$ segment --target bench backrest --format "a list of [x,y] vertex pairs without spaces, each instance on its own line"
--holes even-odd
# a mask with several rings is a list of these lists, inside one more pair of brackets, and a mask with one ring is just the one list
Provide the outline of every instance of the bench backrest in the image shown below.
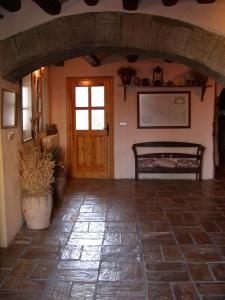
[[167,141],[155,141],[153,142],[149,142],[139,143],[133,144],[132,148],[135,147],[198,147],[204,149],[204,148],[205,147],[200,144],[185,142]]

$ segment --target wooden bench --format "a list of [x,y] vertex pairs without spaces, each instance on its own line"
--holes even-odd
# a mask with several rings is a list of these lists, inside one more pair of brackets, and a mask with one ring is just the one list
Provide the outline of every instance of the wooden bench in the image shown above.
[[[151,142],[139,143],[133,144],[132,149],[134,153],[135,163],[135,179],[138,180],[140,173],[192,173],[196,174],[196,180],[201,180],[202,176],[202,161],[203,153],[205,148],[202,145],[193,143],[184,142],[164,141],[166,142],[161,141],[159,142]],[[160,148],[160,151],[154,152],[153,148]],[[188,148],[188,153],[184,153],[185,151],[181,148]],[[179,150],[177,153],[177,148]]]

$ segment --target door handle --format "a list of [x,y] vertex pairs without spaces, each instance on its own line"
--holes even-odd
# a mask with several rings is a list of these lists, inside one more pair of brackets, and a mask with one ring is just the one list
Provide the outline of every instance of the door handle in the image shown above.
[[109,124],[107,124],[105,128],[107,135],[108,137],[109,135]]

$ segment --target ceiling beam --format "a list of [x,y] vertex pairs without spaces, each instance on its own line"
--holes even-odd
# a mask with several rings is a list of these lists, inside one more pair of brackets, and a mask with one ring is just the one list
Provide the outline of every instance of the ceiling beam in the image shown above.
[[99,1],[100,0],[84,0],[84,1],[87,5],[92,6],[96,5]]
[[61,11],[61,4],[59,0],[47,0],[49,1],[43,0],[32,0],[37,4],[46,12],[51,15],[56,15],[60,13]]
[[166,6],[172,6],[178,3],[179,0],[162,0],[163,5]]
[[195,0],[200,4],[208,4],[213,3],[217,0]]
[[11,12],[13,12],[18,11],[21,7],[21,1],[19,0],[0,0],[0,6],[1,6],[5,9]]
[[101,64],[100,61],[96,56],[97,55],[86,55],[82,57],[93,67],[101,66],[99,65]]
[[133,11],[138,9],[139,1],[140,0],[122,0],[123,4],[123,8],[126,10],[131,10]]

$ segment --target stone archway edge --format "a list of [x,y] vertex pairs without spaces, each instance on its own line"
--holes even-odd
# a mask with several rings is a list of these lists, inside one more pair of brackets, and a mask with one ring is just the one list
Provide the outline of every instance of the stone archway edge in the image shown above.
[[110,53],[118,53],[125,52],[148,55],[152,57],[165,58],[170,59],[185,64],[206,74],[221,83],[225,85],[225,37],[206,30],[194,25],[177,20],[164,17],[135,13],[135,14],[115,12],[99,12],[95,13],[87,13],[68,16],[59,18],[32,28],[0,41],[0,75],[4,78],[11,81],[15,81],[26,75],[41,66],[50,64],[74,57],[89,54],[93,54],[103,50]]

